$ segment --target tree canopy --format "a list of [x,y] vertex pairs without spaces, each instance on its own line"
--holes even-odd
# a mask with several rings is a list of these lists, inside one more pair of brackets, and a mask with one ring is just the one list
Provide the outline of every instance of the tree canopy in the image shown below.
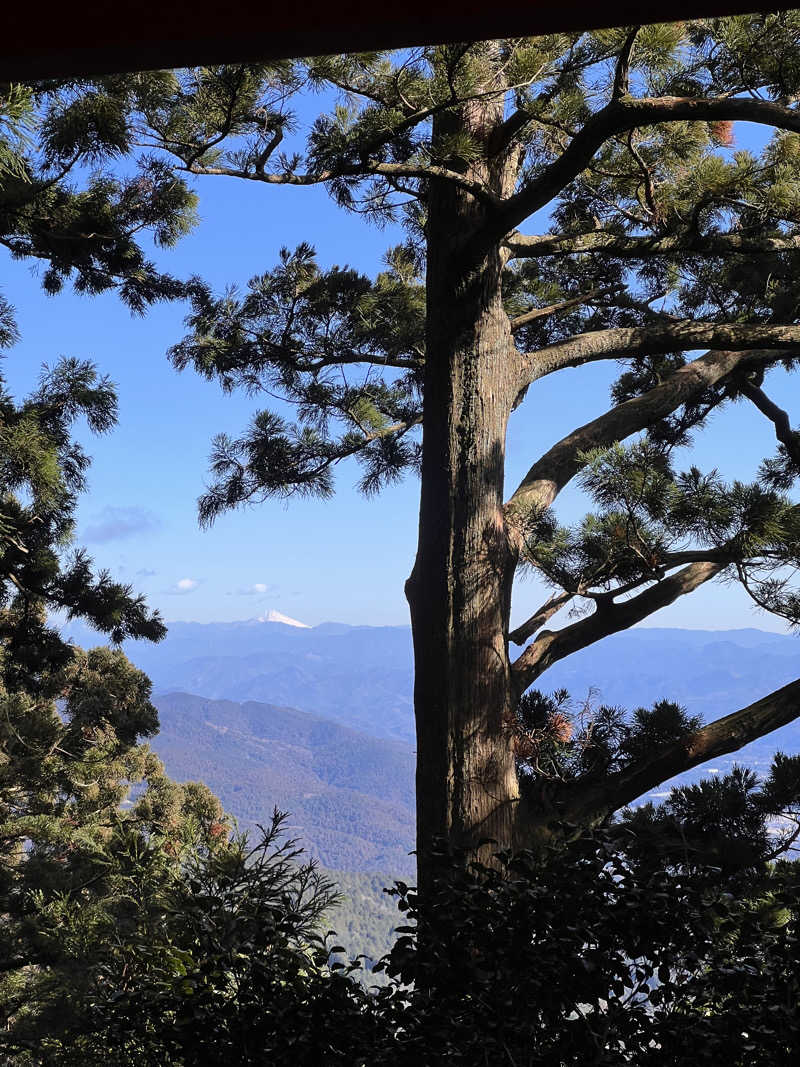
[[[376,223],[401,221],[406,239],[387,252],[385,270],[372,279],[344,266],[322,269],[310,243],[300,243],[242,289],[216,294],[198,277],[183,290],[192,300],[187,335],[170,350],[174,363],[257,395],[276,395],[297,409],[294,422],[265,406],[239,437],[219,436],[214,443],[211,484],[199,503],[202,522],[229,508],[294,493],[331,494],[336,464],[350,456],[362,463],[361,488],[370,493],[410,468],[421,471],[420,551],[407,587],[415,638],[420,842],[442,832],[462,841],[483,834],[520,845],[552,819],[522,798],[512,750],[517,700],[554,662],[656,612],[711,581],[738,581],[758,606],[795,624],[798,529],[793,487],[800,453],[779,389],[797,361],[798,143],[798,14],[785,12],[291,61],[206,67],[32,86],[42,120],[38,167],[111,165],[115,176],[135,157],[136,179],[109,178],[103,196],[126,223],[118,242],[149,225],[159,240],[178,236],[192,208],[188,182],[233,178],[263,185],[324,186],[342,209]],[[532,458],[520,484],[504,492],[506,424],[536,407],[537,381],[604,360],[620,364],[620,374],[595,417]],[[628,788],[644,791],[667,776],[769,731],[796,716],[797,682],[674,742],[659,760],[630,765]],[[774,432],[775,448],[748,482],[698,467],[687,452],[707,423],[744,404]],[[532,568],[553,590],[541,607],[514,629],[510,623],[512,583],[520,568]],[[582,523],[565,527],[555,511],[563,488],[578,481],[594,506]],[[582,809],[600,818],[628,795],[587,781]],[[737,123],[751,123],[769,133],[762,148],[738,148]],[[328,94],[316,117],[301,129],[309,92]],[[574,784],[553,805],[563,816],[579,790]],[[547,624],[563,609],[574,612],[557,630]],[[103,285],[119,277],[109,260]],[[124,213],[133,195],[135,221]]]
[[[346,267],[320,268],[310,243],[301,243],[241,289],[215,294],[200,278],[191,283],[187,334],[169,352],[175,364],[255,395],[277,395],[296,408],[296,421],[263,407],[239,438],[221,434],[214,442],[211,485],[200,501],[200,521],[209,522],[230,507],[296,494],[330,495],[337,463],[352,456],[362,464],[361,488],[368,494],[413,468],[422,478],[419,554],[407,587],[415,636],[421,839],[439,829],[462,840],[477,832],[518,844],[543,816],[521,800],[511,740],[518,697],[556,661],[650,615],[711,581],[738,581],[758,606],[797,624],[798,513],[793,491],[800,451],[779,393],[800,349],[795,268],[800,239],[798,14],[787,12],[266,64],[203,68],[135,78],[126,85],[129,139],[179,175],[302,187],[323,184],[340,208],[379,224],[401,221],[406,235],[374,279]],[[537,381],[602,360],[621,367],[608,404],[598,397],[598,415],[532,459],[521,483],[503,496],[506,422],[536,408]],[[628,782],[643,792],[662,779],[795,718],[798,682],[702,730],[688,730],[660,763],[640,759]],[[775,448],[748,482],[698,467],[687,452],[707,424],[736,405],[746,405],[774,431]],[[510,627],[511,585],[518,569],[532,568],[553,592],[530,618]],[[561,490],[577,480],[594,505],[582,523],[566,527],[555,512]],[[318,89],[339,97],[301,132],[298,104]],[[587,784],[584,808],[598,815],[631,798]],[[769,131],[762,148],[738,148],[738,123],[750,123]],[[545,212],[542,232],[527,232],[525,223]],[[563,608],[573,612],[557,630],[547,624]]]
[[[50,83],[7,91],[0,130],[0,209],[11,254],[44,258],[51,292],[69,279],[86,293],[116,288],[135,311],[160,298],[190,296],[188,334],[172,350],[173,362],[252,393],[277,393],[298,409],[295,425],[264,409],[239,439],[218,438],[200,519],[271,496],[332,492],[336,463],[355,456],[367,493],[414,467],[422,480],[419,555],[407,587],[416,642],[420,891],[398,882],[395,895],[410,920],[383,966],[392,980],[372,998],[335,965],[312,927],[334,898],[330,887],[277,843],[280,814],[255,849],[234,835],[206,789],[172,783],[141,741],[157,729],[148,681],[113,648],[81,652],[62,641],[47,612],[83,615],[112,638],[161,636],[164,625],[132,592],[69,551],[74,507],[89,462],[69,433],[76,417],[100,432],[114,423],[115,393],[88,363],[61,361],[27,401],[2,396],[2,723],[0,897],[6,1047],[24,1063],[107,1062],[109,1051],[135,1062],[242,1062],[481,1063],[490,1057],[524,1063],[714,1062],[788,1064],[797,1049],[797,872],[777,856],[797,834],[798,759],[779,755],[764,782],[745,771],[673,793],[663,807],[624,808],[656,783],[795,718],[800,681],[705,726],[666,699],[628,715],[602,705],[575,716],[565,694],[525,693],[553,662],[647,616],[710,580],[736,579],[761,607],[800,624],[796,591],[798,439],[773,387],[797,362],[799,16],[791,13],[297,61]],[[341,207],[379,223],[398,216],[408,235],[373,280],[345,267],[321,270],[309,243],[287,251],[243,292],[214,293],[201,279],[179,284],[148,263],[137,234],[169,243],[191,222],[191,175],[327,188]],[[622,363],[608,407],[533,461],[523,481],[504,498],[505,431],[512,411],[534,407],[540,378],[605,359]],[[680,463],[709,418],[747,403],[772,426],[777,444],[749,485]],[[554,590],[539,612],[510,629],[512,578],[532,567]],[[295,153],[293,103],[318,87],[341,92],[341,104],[316,118]],[[562,489],[579,478],[595,508],[575,529],[560,524],[553,508]],[[737,121],[775,128],[761,152],[734,151]],[[517,229],[546,207],[548,233]],[[782,814],[795,820],[777,841],[768,821]],[[579,609],[558,631],[547,626],[563,607]],[[4,340],[14,340],[13,315],[3,306]],[[136,177],[120,176],[135,155]]]

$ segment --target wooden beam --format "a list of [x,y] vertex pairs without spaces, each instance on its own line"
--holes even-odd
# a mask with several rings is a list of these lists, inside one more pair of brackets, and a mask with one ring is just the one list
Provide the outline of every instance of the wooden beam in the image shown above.
[[140,70],[403,47],[427,43],[538,35],[555,32],[788,8],[792,3],[753,4],[753,0],[674,0],[644,9],[640,0],[610,0],[605,4],[590,4],[583,0],[506,0],[501,5],[482,0],[404,0],[402,4],[382,5],[364,0],[305,0],[299,4],[284,0],[231,0],[214,3],[179,0],[81,0],[77,3],[47,0],[37,4],[6,4],[0,46],[0,82],[19,81]]

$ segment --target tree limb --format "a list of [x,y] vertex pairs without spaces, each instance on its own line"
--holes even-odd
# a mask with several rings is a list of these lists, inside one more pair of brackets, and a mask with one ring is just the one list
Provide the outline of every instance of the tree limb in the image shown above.
[[748,382],[737,383],[737,389],[759,409],[774,424],[776,438],[782,443],[793,462],[800,468],[800,437],[792,430],[787,412],[774,403],[760,388]]
[[612,96],[613,101],[626,97],[629,91],[629,81],[631,58],[636,38],[641,27],[637,25],[633,28],[624,41],[616,66]]
[[612,600],[598,602],[597,609],[590,616],[556,631],[543,631],[524,651],[511,666],[515,688],[520,695],[542,674],[555,663],[569,655],[614,633],[630,627],[656,611],[671,604],[679,597],[691,592],[723,571],[728,564],[724,559],[711,562],[699,562],[691,564],[673,575],[655,583],[637,596],[619,603]]
[[742,709],[717,720],[680,740],[663,747],[650,756],[600,780],[570,783],[563,786],[557,802],[562,818],[575,823],[597,822],[676,775],[687,771],[704,762],[738,750],[745,745],[795,720],[800,713],[800,680],[796,680]]
[[557,370],[577,367],[594,361],[623,358],[636,355],[688,351],[705,348],[734,352],[758,348],[772,348],[800,352],[800,326],[788,325],[711,323],[677,319],[645,327],[624,327],[587,332],[554,343],[523,357],[524,378],[520,383],[520,389]]
[[[715,351],[709,352],[675,371],[667,380],[645,393],[620,404],[563,438],[535,462],[504,507],[510,534],[523,544],[522,517],[533,511],[547,508],[583,465],[578,456],[580,452],[607,446],[647,427],[654,421],[666,417],[683,404],[690,402],[740,368],[759,365],[780,358],[780,349],[749,349],[744,351]],[[800,327],[765,327],[764,329],[797,332],[791,350],[796,351],[800,342]],[[599,331],[604,334],[617,331]]]
[[559,303],[540,308],[535,308],[511,319],[509,324],[512,333],[531,322],[583,305],[599,298],[617,293],[620,288],[619,284],[605,289],[597,288]]
[[351,177],[366,178],[371,176],[393,178],[414,178],[424,180],[434,178],[447,180],[469,192],[476,198],[492,206],[498,206],[503,201],[481,182],[469,178],[445,167],[435,165],[417,166],[412,164],[367,162],[362,164],[314,173],[270,173],[223,166],[202,166],[195,164],[182,168],[193,174],[204,176],[226,176],[272,184],[306,186],[321,184],[341,178]]
[[800,251],[800,237],[750,237],[735,233],[717,234],[707,236],[695,235],[675,236],[621,236],[598,231],[573,236],[553,234],[535,235],[512,234],[504,242],[504,247],[511,252],[510,259],[581,254],[603,254],[625,259],[636,259],[659,255],[677,255],[706,254],[710,255],[769,254]]
[[627,95],[612,100],[588,120],[562,153],[536,176],[524,183],[517,193],[505,200],[502,207],[490,214],[481,229],[468,240],[463,253],[469,261],[477,260],[528,217],[549,204],[572,181],[587,168],[593,157],[606,141],[637,127],[677,121],[747,121],[800,133],[800,111],[769,101],[734,97],[718,99],[683,97],[636,98]]
[[370,355],[356,352],[339,354],[335,356],[321,356],[303,361],[298,359],[294,364],[294,369],[300,372],[315,374],[325,368],[356,364],[366,364],[377,367],[388,367],[410,370],[417,369],[424,365],[424,359],[400,356],[392,357],[380,355]]
[[573,598],[575,594],[569,591],[565,591],[552,596],[532,615],[526,621],[509,633],[509,641],[517,645],[521,645],[546,622],[563,607],[567,605]]

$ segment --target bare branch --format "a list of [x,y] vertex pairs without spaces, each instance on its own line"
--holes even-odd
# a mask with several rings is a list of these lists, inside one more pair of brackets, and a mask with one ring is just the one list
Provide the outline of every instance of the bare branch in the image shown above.
[[616,68],[612,96],[612,100],[618,100],[626,96],[629,91],[629,80],[631,59],[635,41],[641,26],[635,26],[628,35],[625,40],[619,56]]
[[756,324],[721,324],[677,319],[645,327],[626,327],[587,332],[555,343],[524,357],[525,376],[519,387],[528,385],[546,375],[561,369],[577,367],[589,362],[627,357],[642,353],[650,354],[694,350],[702,348],[726,349],[732,352],[758,348],[772,348],[795,352],[800,351],[800,326],[779,326]]
[[377,367],[389,367],[408,370],[417,369],[424,365],[424,359],[400,356],[392,357],[381,355],[370,355],[363,353],[340,353],[331,357],[322,356],[304,361],[299,359],[294,362],[294,369],[300,372],[314,374],[325,368],[356,364],[365,364]]
[[611,634],[630,627],[713,578],[728,566],[728,562],[721,560],[714,562],[700,562],[691,564],[673,575],[655,583],[639,595],[618,603],[611,599],[598,602],[595,613],[557,631],[543,631],[512,665],[515,688],[520,694],[553,664],[576,651],[586,647]]
[[779,407],[758,387],[748,382],[737,383],[738,390],[745,396],[774,424],[776,438],[782,443],[793,462],[800,468],[800,437],[792,431],[787,412]]
[[644,186],[646,210],[652,222],[657,225],[661,220],[660,214],[655,195],[655,187],[652,172],[634,143],[634,131],[630,130],[627,141],[629,150],[641,173]]
[[559,303],[540,308],[534,308],[510,320],[510,328],[512,333],[522,327],[534,321],[554,315],[591,302],[603,297],[613,295],[619,291],[620,286],[616,285],[605,289],[597,288]]
[[532,616],[514,630],[509,633],[509,641],[517,645],[521,645],[563,607],[567,605],[574,597],[574,593],[567,591],[551,596]]
[[597,822],[673,777],[707,761],[738,750],[745,745],[795,720],[800,713],[800,680],[796,680],[742,709],[710,723],[694,733],[661,748],[648,757],[600,780],[569,783],[562,787],[559,806],[561,819],[577,823]]
[[434,178],[447,180],[462,188],[478,199],[492,206],[498,205],[503,201],[483,184],[448,168],[434,165],[419,166],[410,164],[367,162],[360,165],[314,173],[268,173],[258,170],[251,170],[222,166],[202,166],[198,164],[180,168],[200,176],[224,176],[281,185],[311,186],[346,177],[357,177],[366,178],[371,176],[393,178],[411,178],[424,180]]

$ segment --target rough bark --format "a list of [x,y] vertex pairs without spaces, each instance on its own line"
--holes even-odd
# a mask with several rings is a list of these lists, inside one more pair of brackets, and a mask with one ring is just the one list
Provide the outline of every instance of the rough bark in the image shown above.
[[[503,479],[506,427],[521,372],[501,294],[502,254],[498,246],[466,270],[458,252],[464,236],[485,222],[485,205],[450,182],[431,180],[428,203],[427,320],[419,549],[406,589],[411,611],[415,656],[415,708],[417,731],[417,842],[420,886],[424,886],[431,871],[427,855],[437,835],[456,845],[473,845],[485,837],[505,843],[512,839],[518,789],[511,738],[505,725],[513,697],[507,637],[511,590],[516,558],[508,540],[503,509]],[[502,114],[501,104],[474,102],[455,116],[438,116],[434,133],[445,137],[456,121],[478,138],[487,136]],[[470,178],[484,182],[502,195],[513,178],[510,161],[502,160],[465,167]]]
[[[730,352],[748,352],[748,360],[752,363],[755,349],[761,353],[760,359],[770,358],[765,354],[772,349],[774,359],[779,353],[794,354],[800,351],[800,327],[789,325],[755,324],[725,324],[679,319],[650,326],[621,328],[587,332],[552,344],[526,356],[524,378],[520,387],[528,386],[538,379],[562,369],[575,368],[587,363],[646,353],[650,354],[692,350],[707,347]],[[717,363],[724,368],[724,352],[719,352]],[[730,369],[725,369],[723,375],[730,373]]]
[[627,259],[644,259],[661,255],[674,257],[682,255],[772,255],[779,253],[800,251],[800,237],[751,237],[737,233],[706,235],[690,234],[672,236],[639,235],[621,236],[598,231],[574,236],[567,236],[556,234],[530,235],[513,234],[503,243],[513,259],[520,258],[577,255],[592,253]]

